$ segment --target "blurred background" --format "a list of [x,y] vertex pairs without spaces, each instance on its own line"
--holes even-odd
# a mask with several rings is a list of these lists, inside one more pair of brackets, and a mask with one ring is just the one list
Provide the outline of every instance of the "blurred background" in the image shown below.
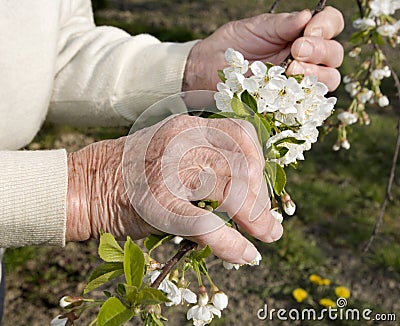
[[[368,253],[362,253],[362,248],[371,235],[386,188],[396,137],[396,123],[400,113],[392,80],[388,78],[382,88],[396,106],[368,109],[372,122],[370,126],[356,126],[351,133],[352,146],[349,151],[332,152],[331,148],[337,138],[335,134],[328,134],[306,154],[306,161],[300,164],[297,170],[288,169],[288,190],[298,206],[296,214],[284,221],[285,232],[283,238],[276,243],[267,245],[253,240],[264,257],[260,266],[251,268],[244,267],[237,271],[225,271],[217,258],[210,259],[210,273],[221,290],[229,294],[230,302],[220,319],[215,319],[213,325],[263,325],[268,322],[257,319],[257,311],[267,304],[269,309],[315,307],[321,309],[318,302],[322,296],[336,301],[334,290],[337,285],[345,286],[352,292],[348,302],[349,307],[373,309],[374,313],[395,313],[400,320],[400,180],[398,172],[393,189],[393,201],[389,203],[381,229]],[[52,318],[59,314],[58,301],[62,295],[81,293],[91,272],[99,262],[97,255],[97,240],[81,243],[70,243],[64,248],[42,247],[28,247],[8,250],[5,257],[7,273],[7,292],[3,325],[47,325]],[[263,13],[269,10],[273,1],[251,0],[246,1],[182,0],[92,0],[97,25],[114,25],[132,34],[149,33],[164,41],[182,42],[205,37],[226,22]],[[123,136],[128,133],[129,128],[75,128],[68,126],[46,124],[28,149],[66,148],[72,152],[95,141]],[[332,1],[327,2],[342,10],[346,21],[346,30],[337,38],[349,49],[347,41],[353,32],[351,24],[357,10],[356,1]],[[317,0],[300,0],[296,1],[282,1],[276,12],[300,10],[315,7]],[[168,325],[190,325],[185,316],[186,307],[176,307],[168,310]],[[300,287],[310,293],[306,303],[296,303],[291,292]],[[366,321],[332,321],[324,320],[312,325],[366,325]],[[334,94],[339,100],[337,108],[346,108],[350,101],[342,86]],[[312,273],[330,280],[330,286],[317,286],[308,280]],[[346,57],[341,69],[343,75],[351,71],[355,61]],[[303,322],[272,320],[269,325],[309,325]],[[398,53],[389,49],[391,63],[399,74]],[[88,325],[95,312],[78,321],[76,325]],[[158,255],[168,257],[168,249]],[[384,325],[398,325],[387,321]],[[141,324],[137,319],[132,325]]]

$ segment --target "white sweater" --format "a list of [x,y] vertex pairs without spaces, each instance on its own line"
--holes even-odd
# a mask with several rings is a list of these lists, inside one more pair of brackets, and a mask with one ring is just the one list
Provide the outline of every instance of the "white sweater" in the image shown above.
[[0,0],[0,246],[9,247],[45,244],[62,246],[65,242],[67,175],[66,154],[65,150],[41,151],[15,151],[29,143],[37,133],[45,119],[66,124],[83,125],[116,125],[129,124],[149,105],[166,96],[180,91],[186,59],[194,43],[161,43],[155,38],[149,35],[130,36],[124,31],[111,27],[95,27],[90,0]]

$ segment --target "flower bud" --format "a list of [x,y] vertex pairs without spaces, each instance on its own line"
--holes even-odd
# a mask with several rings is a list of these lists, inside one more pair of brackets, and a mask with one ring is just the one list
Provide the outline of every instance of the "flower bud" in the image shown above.
[[274,219],[280,223],[282,223],[283,219],[283,217],[281,213],[279,211],[275,210],[270,210],[270,212]]
[[153,314],[157,317],[160,318],[161,316],[161,306],[158,304],[154,305],[149,305],[147,310],[149,314]]
[[59,304],[61,308],[68,309],[73,308],[79,306],[83,303],[83,299],[81,297],[65,296],[60,299]]
[[338,120],[342,122],[341,123],[345,125],[349,125],[353,124],[357,122],[357,116],[351,112],[347,111],[345,111],[338,114]]
[[332,150],[335,151],[339,151],[340,149],[340,143],[336,142],[332,147]]
[[296,209],[296,205],[295,204],[288,193],[285,193],[285,194],[281,196],[283,207],[284,210],[287,215],[293,215]]
[[150,271],[159,270],[163,268],[163,264],[157,261],[153,260],[151,260],[148,266],[148,271]]
[[349,150],[351,146],[349,141],[346,139],[341,142],[341,147],[347,150]]
[[363,111],[362,114],[362,118],[365,125],[370,125],[371,121],[367,112]]
[[201,306],[206,306],[209,300],[209,299],[206,288],[204,286],[200,286],[198,290],[198,295],[199,293],[198,300],[198,304]]
[[381,96],[380,96],[378,100],[378,104],[380,107],[384,107],[389,105],[389,100],[387,96],[383,95]]
[[349,53],[349,57],[353,58],[358,56],[361,52],[361,47],[356,47],[352,49]]
[[211,300],[213,304],[217,309],[221,310],[225,309],[228,305],[228,296],[224,293],[220,291],[219,291],[215,293],[214,293]]
[[179,236],[175,236],[172,240],[173,240],[174,244],[179,245],[183,240],[183,238]]
[[175,283],[178,283],[179,281],[179,271],[176,269],[174,270],[170,273],[169,279]]

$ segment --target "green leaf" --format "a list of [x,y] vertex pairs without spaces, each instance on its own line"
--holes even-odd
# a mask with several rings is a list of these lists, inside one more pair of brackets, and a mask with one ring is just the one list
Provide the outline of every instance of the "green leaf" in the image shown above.
[[223,71],[224,70],[218,70],[218,75],[220,79],[224,84],[226,80],[226,79],[225,75]]
[[141,286],[144,273],[144,269],[145,265],[144,256],[142,250],[132,241],[130,237],[128,237],[125,243],[124,252],[124,271],[126,280],[128,285],[135,286],[139,288]]
[[116,289],[117,294],[118,294],[122,297],[124,297],[126,294],[126,287],[125,289],[126,284],[120,283],[118,283]]
[[295,75],[290,75],[290,77],[294,78],[299,84],[304,78],[304,74],[293,74]]
[[235,94],[231,102],[232,111],[241,118],[243,118],[250,117],[254,115],[254,111],[247,105],[240,100],[237,96],[236,94]]
[[265,151],[265,145],[269,138],[271,129],[268,123],[260,114],[256,113],[254,116],[254,126],[257,132],[257,135],[261,145],[262,145],[263,150]]
[[139,292],[137,287],[135,286],[130,286],[126,284],[122,284],[123,288],[124,286],[124,290],[125,294],[124,295],[126,302],[132,306],[136,306],[137,304],[137,300],[138,294]]
[[86,294],[94,289],[115,278],[123,274],[123,263],[114,263],[105,263],[98,266],[92,273],[89,279],[89,283],[86,286],[84,290],[84,294]]
[[279,196],[281,195],[284,188],[286,184],[286,175],[284,169],[278,164],[274,162],[267,162],[265,166],[265,170],[271,183],[273,186],[275,193]]
[[283,138],[275,142],[274,145],[277,147],[279,147],[280,144],[287,143],[295,144],[300,145],[305,143],[305,140],[298,139],[294,137],[285,137],[287,138]]
[[246,90],[242,92],[241,97],[241,101],[253,110],[254,112],[258,112],[258,107],[256,99]]
[[282,147],[284,146],[278,147],[274,145],[276,144],[274,144],[269,148],[267,149],[265,153],[265,157],[267,160],[272,159],[278,159],[284,156],[289,150],[287,147]]
[[151,305],[168,302],[170,301],[163,293],[163,292],[157,289],[146,287],[141,290],[138,294],[136,300],[137,304],[147,305]]
[[92,273],[89,279],[89,281],[91,281],[109,272],[119,270],[123,271],[123,263],[117,262],[107,262],[98,266]]
[[233,112],[218,112],[213,114],[208,117],[209,118],[217,119],[217,118],[221,119],[222,118],[238,118],[238,116]]
[[366,30],[358,31],[352,34],[352,35],[349,40],[350,43],[355,44],[362,43],[366,43],[368,40],[370,32],[373,29],[368,29]]
[[112,297],[107,299],[105,303],[101,306],[97,319],[97,326],[117,326],[122,325],[128,321],[132,318],[134,314],[131,310],[126,308],[118,298]]
[[381,46],[385,45],[385,42],[382,36],[382,35],[377,32],[374,32],[372,35],[373,42]]
[[167,242],[173,238],[174,238],[174,235],[156,235],[152,234],[146,238],[144,242],[144,246],[149,250],[149,254],[156,248],[166,242]]
[[123,262],[124,260],[124,252],[115,239],[112,234],[108,233],[105,233],[100,236],[100,242],[98,250],[98,253],[101,259],[107,262]]
[[211,255],[212,251],[210,247],[207,244],[206,247],[200,250],[196,251],[193,252],[193,257],[196,259],[201,259],[206,258]]

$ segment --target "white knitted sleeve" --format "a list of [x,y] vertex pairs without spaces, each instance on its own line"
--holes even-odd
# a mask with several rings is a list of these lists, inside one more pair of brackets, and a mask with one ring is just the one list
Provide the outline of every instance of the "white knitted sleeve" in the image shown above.
[[65,242],[66,214],[66,199],[68,182],[67,171],[67,156],[65,150],[53,150],[49,151],[0,151],[0,247],[15,247],[29,245],[54,245],[63,246]]
[[61,23],[58,39],[58,49],[54,87],[47,119],[54,122],[59,122],[74,125],[128,125],[133,121],[149,106],[159,100],[181,91],[187,57],[196,41],[184,43],[163,43],[154,37],[146,34],[132,36],[120,29],[107,26],[96,27],[93,21],[93,15],[89,0],[65,0],[61,18]]

